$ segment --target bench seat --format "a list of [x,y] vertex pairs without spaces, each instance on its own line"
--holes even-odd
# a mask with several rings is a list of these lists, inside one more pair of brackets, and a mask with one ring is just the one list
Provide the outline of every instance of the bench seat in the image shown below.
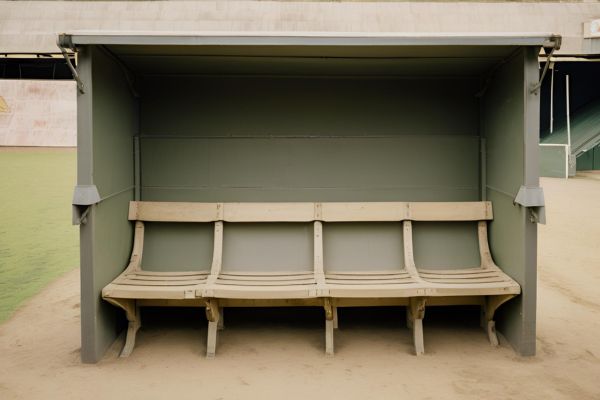
[[335,298],[370,298],[377,297],[381,298],[398,297],[410,297],[423,295],[424,285],[416,279],[406,270],[398,271],[384,271],[362,272],[333,272],[325,274],[325,289],[328,296]]
[[317,297],[317,283],[313,271],[308,272],[288,273],[283,272],[275,273],[248,273],[238,272],[220,273],[214,282],[207,286],[203,292],[203,297],[211,298],[238,299],[304,299]]
[[424,269],[419,269],[417,274],[427,283],[428,293],[429,296],[454,296],[477,295],[493,295],[516,294],[520,294],[520,286],[511,278],[499,269],[495,268],[467,268],[465,269],[442,270]]
[[[121,356],[129,356],[134,346],[136,333],[141,324],[139,307],[149,305],[174,306],[178,305],[205,306],[208,323],[207,358],[215,355],[218,329],[223,326],[223,307],[254,306],[318,306],[324,308],[326,353],[333,354],[334,329],[338,326],[337,308],[347,306],[407,306],[407,325],[412,331],[416,355],[424,353],[423,322],[426,305],[480,305],[482,312],[482,324],[492,344],[498,345],[493,314],[505,302],[520,294],[520,285],[494,264],[488,242],[487,223],[493,219],[491,202],[408,203],[404,202],[376,203],[198,203],[130,202],[129,220],[135,221],[134,243],[130,261],[126,269],[102,290],[104,300],[123,309],[129,322],[125,344]],[[224,223],[311,223],[313,227],[313,269],[297,271],[262,271],[258,268],[233,270],[223,266]],[[358,269],[356,265],[345,271],[339,264],[335,270],[329,270],[325,260],[323,224],[340,222],[385,222],[401,224],[403,235],[399,243],[403,251],[403,267],[391,270],[379,270],[368,265]],[[141,263],[143,252],[145,222],[214,223],[212,264],[209,271],[156,272],[143,270]],[[475,268],[459,268],[433,269],[415,263],[412,222],[473,222],[477,225],[480,266]],[[434,246],[426,251],[439,252]]]
[[145,271],[137,270],[139,271],[125,272],[120,275],[112,282],[103,289],[102,294],[103,298],[130,299],[168,299],[173,300],[195,298],[197,290],[206,283],[210,271],[200,272],[163,272]]

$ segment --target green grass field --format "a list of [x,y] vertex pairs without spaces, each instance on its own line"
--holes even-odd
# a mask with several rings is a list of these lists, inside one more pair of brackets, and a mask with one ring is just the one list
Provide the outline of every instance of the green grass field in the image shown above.
[[68,271],[78,266],[78,228],[71,225],[71,197],[76,178],[76,153],[75,149],[0,148],[0,323],[9,318],[22,302],[38,292],[51,281]]

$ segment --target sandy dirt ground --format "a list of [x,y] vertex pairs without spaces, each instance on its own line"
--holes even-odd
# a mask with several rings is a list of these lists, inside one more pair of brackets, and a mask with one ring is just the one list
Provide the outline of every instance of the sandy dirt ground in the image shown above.
[[346,318],[340,313],[341,329],[336,334],[336,357],[325,357],[322,317],[309,311],[302,314],[305,324],[281,313],[234,311],[226,319],[227,328],[221,334],[217,358],[211,361],[204,358],[206,330],[202,315],[193,310],[149,321],[139,333],[137,346],[130,359],[118,359],[119,343],[115,343],[102,362],[95,365],[82,365],[79,361],[79,325],[78,272],[68,273],[26,304],[8,321],[0,327],[0,399],[116,399],[193,399],[400,399],[600,399],[600,209],[600,173],[568,180],[544,179],[542,183],[546,192],[548,225],[540,227],[539,254],[538,356],[521,358],[504,342],[500,348],[491,348],[483,331],[478,328],[476,318],[458,320],[428,313],[425,324],[426,355],[419,358],[412,355],[410,335],[401,320],[390,323],[391,311],[375,311],[371,319],[363,317],[369,311],[359,311],[355,318]]

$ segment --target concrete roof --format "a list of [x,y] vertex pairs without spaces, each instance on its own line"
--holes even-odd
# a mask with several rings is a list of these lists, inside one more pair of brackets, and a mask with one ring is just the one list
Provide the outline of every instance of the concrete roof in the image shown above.
[[550,32],[564,36],[559,54],[600,54],[600,39],[584,39],[584,23],[600,17],[600,3],[513,3],[491,2],[487,3],[459,2],[343,2],[243,1],[159,1],[105,2],[73,1],[0,1],[0,53],[57,53],[56,38],[57,33],[85,30],[90,31],[111,31],[196,32],[200,31],[225,32],[240,31],[273,32],[283,31],[298,32],[362,32],[366,33],[389,32],[437,32],[441,33],[472,32],[509,33]]

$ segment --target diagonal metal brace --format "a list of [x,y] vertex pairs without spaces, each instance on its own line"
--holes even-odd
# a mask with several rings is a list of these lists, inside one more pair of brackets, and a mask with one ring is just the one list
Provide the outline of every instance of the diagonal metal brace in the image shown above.
[[[559,36],[553,36],[549,42],[543,46],[544,51],[547,55],[546,62],[540,78],[538,82],[531,85],[530,93],[537,95],[540,90],[545,76],[550,66],[553,62],[551,60],[553,55],[555,51],[560,49],[561,45],[562,38]],[[548,50],[550,51],[548,54]]]
[[72,74],[77,84],[77,88],[82,95],[84,92],[84,85],[75,67],[72,63],[68,53],[67,48],[62,45],[62,41],[60,35],[57,41],[57,45],[61,51],[62,54],[66,62],[68,67]]

